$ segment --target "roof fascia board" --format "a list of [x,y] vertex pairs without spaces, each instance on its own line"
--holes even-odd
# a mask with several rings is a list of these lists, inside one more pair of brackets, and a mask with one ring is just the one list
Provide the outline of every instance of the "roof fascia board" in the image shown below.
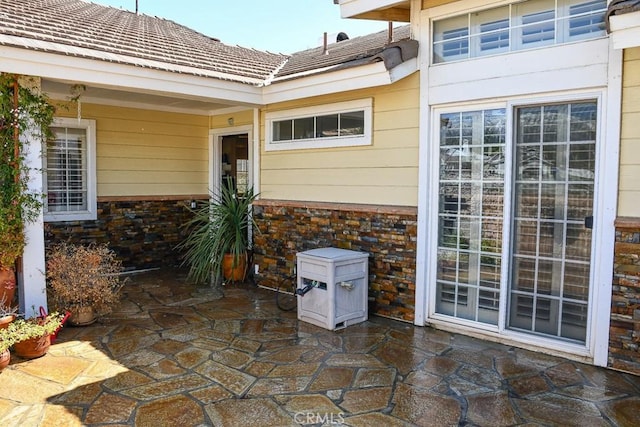
[[[30,39],[22,37],[7,35],[0,35],[0,43],[9,46],[19,46],[29,50],[44,51],[72,57],[89,58],[115,63],[144,68],[161,70],[193,75],[216,78],[224,80],[235,81],[239,80],[238,76],[199,68],[167,63],[155,60],[133,57],[125,55],[107,52],[76,46],[72,46],[41,40]],[[262,83],[261,79],[246,77],[242,79],[242,83],[258,85]]]
[[340,0],[339,4],[341,16],[343,18],[351,18],[360,15],[392,7],[401,4],[407,3],[408,0]]
[[185,74],[107,62],[89,58],[82,58],[0,45],[1,71],[81,83],[116,89],[126,89],[139,92],[185,97],[196,100],[231,102],[236,105],[256,106],[261,104],[261,88],[247,84]]
[[413,58],[388,71],[382,61],[371,64],[323,74],[298,78],[273,84],[264,88],[263,93],[264,104],[268,104],[323,95],[387,85],[406,77],[418,70],[418,60]]
[[640,46],[640,11],[639,11],[618,15],[609,16],[611,32],[610,36],[613,44],[614,49],[620,49],[636,47]]

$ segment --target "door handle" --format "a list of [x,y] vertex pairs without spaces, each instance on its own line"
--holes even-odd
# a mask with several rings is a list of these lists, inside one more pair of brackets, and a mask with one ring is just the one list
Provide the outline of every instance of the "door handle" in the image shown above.
[[584,224],[585,228],[592,229],[593,229],[593,216],[586,216],[584,220]]

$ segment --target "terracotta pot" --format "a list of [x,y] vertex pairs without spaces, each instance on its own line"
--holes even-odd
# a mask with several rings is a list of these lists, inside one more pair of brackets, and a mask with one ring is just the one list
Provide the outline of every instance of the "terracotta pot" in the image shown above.
[[92,306],[83,306],[81,307],[77,307],[70,309],[70,315],[68,318],[69,323],[73,326],[82,326],[89,325],[95,322],[97,318],[94,310]]
[[47,336],[37,337],[22,341],[18,343],[14,344],[14,351],[16,355],[26,359],[31,359],[40,357],[46,354],[50,346],[51,342],[51,338],[48,334]]
[[8,327],[11,322],[16,319],[16,315],[13,314],[5,316],[1,317],[0,318],[0,329],[4,329]]
[[247,255],[243,255],[238,258],[235,266],[233,265],[234,261],[234,256],[231,254],[225,254],[223,260],[223,275],[225,279],[233,281],[243,281],[245,277],[246,273]]
[[0,303],[6,306],[11,306],[15,295],[16,285],[16,279],[15,270],[11,268],[0,267]]
[[10,361],[11,358],[9,349],[7,349],[0,353],[0,371],[1,371],[9,365]]

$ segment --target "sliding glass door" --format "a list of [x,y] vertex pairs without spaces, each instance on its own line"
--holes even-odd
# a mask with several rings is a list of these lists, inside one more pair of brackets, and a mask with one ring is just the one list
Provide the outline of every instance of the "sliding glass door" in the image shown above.
[[[504,109],[489,109],[440,114],[437,259],[435,288],[435,314],[498,327],[501,321],[508,329],[584,342],[586,337],[590,281],[591,231],[594,189],[597,110],[595,101],[519,107],[511,111]],[[506,303],[500,304],[502,294]]]
[[586,337],[590,276],[592,212],[593,208],[597,109],[594,102],[527,107],[516,109],[515,177],[512,240],[509,321],[509,327],[536,333],[584,341]]

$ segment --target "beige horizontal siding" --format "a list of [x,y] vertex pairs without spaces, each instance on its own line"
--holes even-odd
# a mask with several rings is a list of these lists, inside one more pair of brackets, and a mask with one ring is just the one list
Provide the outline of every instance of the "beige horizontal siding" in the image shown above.
[[619,186],[618,216],[640,217],[640,178],[640,127],[637,123],[640,123],[640,48],[625,49],[624,56],[623,77],[621,139]]
[[[250,109],[237,112],[222,114],[211,116],[209,121],[209,125],[211,129],[215,129],[224,128],[232,126],[236,126],[249,125],[253,124],[253,111],[254,110]],[[229,123],[231,119],[232,123]]]
[[[82,103],[82,118],[96,120],[96,147],[97,189],[98,197],[127,196],[150,196],[207,194],[208,168],[207,162],[209,117],[203,116]],[[58,117],[76,117],[77,108],[71,104],[68,109],[58,108]]]
[[[362,90],[268,106],[261,114],[261,145],[262,149],[261,170],[261,193],[264,198],[271,199],[410,206],[417,206],[418,170],[419,78],[417,73],[392,85],[368,90]],[[367,146],[264,152],[265,137],[264,122],[265,113],[315,105],[320,105],[365,98],[373,98],[373,144]]]
[[394,186],[390,186],[383,192],[378,188],[369,185],[363,186],[331,186],[325,185],[299,186],[266,184],[262,186],[261,191],[262,196],[272,198],[268,195],[275,194],[280,194],[283,196],[282,200],[289,200],[338,203],[353,203],[354,200],[365,200],[364,204],[382,205],[405,206],[405,201],[414,197],[415,188],[410,187]]

